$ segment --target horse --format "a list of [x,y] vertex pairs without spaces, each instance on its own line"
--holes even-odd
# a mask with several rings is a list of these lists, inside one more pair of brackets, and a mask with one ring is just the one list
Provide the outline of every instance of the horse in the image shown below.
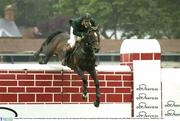
[[[87,86],[87,79],[85,75],[84,74],[85,71],[88,72],[94,81],[94,82],[96,89],[95,88],[96,96],[96,100],[94,101],[94,105],[95,107],[99,107],[100,103],[100,96],[99,85],[99,81],[97,78],[95,67],[96,66],[95,62],[96,60],[95,53],[99,52],[100,48],[100,37],[98,27],[93,27],[89,29],[89,30],[85,35],[83,39],[82,38],[80,42],[76,42],[75,46],[72,52],[68,58],[67,62],[67,66],[69,67],[80,76],[83,82],[83,92],[82,97],[84,100],[87,99],[87,95],[88,91]],[[47,38],[47,39],[42,45],[40,49],[35,53],[35,57],[38,57],[40,53],[44,53],[45,56],[40,59],[39,63],[42,64],[47,64],[47,61],[48,63],[50,57],[54,54],[57,55],[58,58],[61,62],[63,58],[64,48],[66,47],[67,41],[69,38],[69,34],[64,32],[56,32]]]

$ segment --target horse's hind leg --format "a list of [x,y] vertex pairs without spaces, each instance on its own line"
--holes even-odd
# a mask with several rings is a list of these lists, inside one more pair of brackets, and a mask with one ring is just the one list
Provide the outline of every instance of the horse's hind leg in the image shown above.
[[96,72],[95,69],[91,69],[93,70],[88,71],[93,79],[96,87],[96,101],[94,102],[94,106],[97,107],[99,107],[100,101],[100,96],[99,85],[99,81],[96,76]]
[[53,51],[47,51],[45,54],[44,52],[44,56],[39,60],[39,64],[47,64],[49,60],[53,55]]
[[36,59],[38,58],[40,53],[42,49],[40,48],[36,53],[35,52],[33,56],[35,60]]
[[47,64],[50,58],[50,56],[44,56],[39,60],[39,64]]
[[38,57],[39,57],[39,55],[42,51],[45,45],[45,43],[43,43],[40,49],[33,55],[35,59]]
[[54,52],[54,48],[53,47],[49,45],[50,46],[48,46],[45,48],[43,48],[44,50],[43,49],[44,55],[39,61],[40,64],[47,64],[50,58],[53,56]]
[[88,91],[87,86],[87,79],[82,70],[78,67],[76,67],[75,70],[76,74],[77,72],[79,76],[80,76],[83,81],[83,93],[82,97],[84,100],[87,99],[87,95]]

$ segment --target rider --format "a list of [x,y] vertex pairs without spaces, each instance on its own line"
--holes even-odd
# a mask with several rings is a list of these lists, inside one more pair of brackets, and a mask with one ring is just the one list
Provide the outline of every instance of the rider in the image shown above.
[[[69,23],[70,25],[70,40],[69,38],[68,43],[65,49],[64,60],[63,58],[62,65],[67,65],[67,60],[70,54],[70,53],[73,49],[75,45],[76,41],[81,41],[79,40],[83,39],[85,35],[88,31],[90,27],[95,27],[96,25],[95,21],[91,16],[89,13],[86,13],[81,17],[73,19],[70,19]],[[76,36],[82,38],[80,39],[78,39],[76,40]]]

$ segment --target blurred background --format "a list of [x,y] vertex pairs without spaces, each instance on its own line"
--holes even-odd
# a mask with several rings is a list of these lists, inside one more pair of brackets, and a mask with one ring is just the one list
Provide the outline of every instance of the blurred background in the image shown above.
[[[68,22],[70,18],[75,18],[81,16],[84,12],[89,12],[100,26],[101,42],[101,49],[100,53],[96,54],[98,62],[110,62],[119,63],[119,49],[123,40],[133,38],[150,38],[157,39],[161,45],[162,53],[162,67],[180,67],[180,6],[180,0],[0,0],[0,59],[1,63],[10,63],[29,62],[33,62],[32,53],[39,49],[44,40],[50,35],[55,32],[59,30],[65,31],[69,32],[69,24]],[[57,58],[55,57],[50,61],[57,62]]]

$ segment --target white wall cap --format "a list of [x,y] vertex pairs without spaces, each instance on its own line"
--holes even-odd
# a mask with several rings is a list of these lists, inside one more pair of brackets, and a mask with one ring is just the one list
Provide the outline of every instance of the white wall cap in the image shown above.
[[160,53],[161,51],[160,45],[158,41],[155,39],[127,39],[123,41],[121,46],[120,51],[121,54],[130,53]]
[[[60,70],[68,71],[72,71],[71,69],[65,66],[60,65],[62,64],[56,64],[58,63],[50,64],[42,65],[35,63],[37,64],[33,63],[29,63],[27,64],[21,63],[23,64],[0,64],[0,70],[18,70],[16,71],[23,70],[37,70],[35,71],[41,70],[41,71],[45,70],[49,71],[47,70],[52,71],[62,71]],[[102,71],[106,72],[110,71],[125,72],[129,72],[132,70],[126,65],[98,65],[96,68],[97,71]]]

